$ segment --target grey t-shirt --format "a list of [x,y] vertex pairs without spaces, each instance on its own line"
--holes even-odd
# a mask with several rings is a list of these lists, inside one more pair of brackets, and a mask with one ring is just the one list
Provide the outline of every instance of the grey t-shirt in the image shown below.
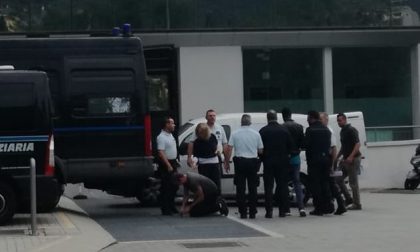
[[193,191],[191,192],[195,193],[197,192],[199,186],[201,186],[202,190],[203,190],[204,196],[216,194],[218,190],[216,184],[208,178],[204,176],[197,173],[189,172],[186,173],[187,177],[187,180],[184,186],[184,194],[188,194],[189,191]]

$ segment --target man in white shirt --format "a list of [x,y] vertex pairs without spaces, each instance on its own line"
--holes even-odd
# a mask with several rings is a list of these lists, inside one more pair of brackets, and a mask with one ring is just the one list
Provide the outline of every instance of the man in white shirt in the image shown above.
[[[251,123],[251,116],[247,114],[243,114],[241,121],[241,128],[232,133],[232,135],[229,141],[228,147],[225,158],[225,168],[229,170],[229,162],[232,150],[234,148],[234,156],[233,160],[235,165],[235,173],[234,177],[236,188],[236,199],[241,219],[246,219],[249,212],[249,219],[254,219],[257,212],[257,174],[260,168],[261,163],[258,157],[263,151],[263,144],[262,139],[259,133],[250,127]],[[249,211],[247,211],[246,197],[245,193],[246,189],[246,183],[248,183],[248,205]]]
[[336,138],[336,137],[332,128],[328,125],[329,119],[328,115],[326,112],[322,112],[321,111],[320,116],[321,123],[329,129],[331,133],[331,146],[330,150],[331,160],[331,173],[330,182],[329,180],[331,192],[337,203],[337,209],[334,214],[337,215],[341,215],[345,212],[347,211],[346,208],[344,201],[341,195],[340,187],[337,183],[334,172],[335,172],[335,167],[337,155]]
[[162,129],[161,133],[157,136],[157,146],[159,166],[159,170],[161,177],[161,207],[162,215],[171,215],[178,212],[175,206],[174,200],[178,187],[175,182],[173,178],[173,174],[177,171],[178,166],[177,157],[177,146],[176,141],[172,134],[175,129],[175,125],[174,120],[170,117],[166,117],[163,122]]

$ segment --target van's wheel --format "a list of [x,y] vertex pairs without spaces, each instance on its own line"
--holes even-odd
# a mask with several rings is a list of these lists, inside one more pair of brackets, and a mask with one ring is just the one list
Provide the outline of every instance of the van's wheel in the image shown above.
[[37,211],[42,213],[49,212],[53,211],[56,207],[57,206],[64,191],[64,185],[60,183],[57,184],[57,185],[55,197],[53,199],[47,200],[39,200],[37,206]]
[[404,183],[404,189],[409,190],[411,190],[411,185],[410,180],[406,179]]
[[404,184],[404,188],[407,190],[415,190],[418,186],[420,182],[420,181],[415,181],[407,179],[406,179]]
[[158,205],[160,196],[160,179],[150,178],[148,182],[145,185],[139,192],[136,197],[140,202],[141,206],[149,207]]
[[16,211],[17,202],[16,201],[16,197],[15,193],[13,189],[8,183],[0,182],[0,225],[4,224],[10,221],[13,217]]

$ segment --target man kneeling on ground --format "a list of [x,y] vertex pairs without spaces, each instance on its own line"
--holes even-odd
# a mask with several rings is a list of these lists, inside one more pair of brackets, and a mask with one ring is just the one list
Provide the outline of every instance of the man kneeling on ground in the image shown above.
[[[219,196],[217,187],[215,183],[208,178],[199,174],[195,173],[188,172],[185,174],[177,174],[176,179],[179,185],[183,185],[184,189],[184,196],[181,209],[181,215],[186,215],[188,214],[192,217],[198,217],[212,214],[218,211],[223,215],[228,216],[228,208],[226,202]],[[189,202],[191,197],[193,202],[189,203]]]

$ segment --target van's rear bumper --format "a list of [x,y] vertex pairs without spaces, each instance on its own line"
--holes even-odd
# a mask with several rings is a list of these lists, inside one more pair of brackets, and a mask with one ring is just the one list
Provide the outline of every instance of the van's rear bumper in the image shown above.
[[120,180],[140,180],[149,178],[154,175],[153,157],[119,157],[117,158],[105,158],[83,159],[71,159],[65,160],[64,168],[65,178],[67,183],[79,183],[88,181],[107,180],[105,181]]
[[[36,180],[37,202],[48,202],[55,201],[59,192],[59,184],[56,178],[52,176],[37,175]],[[15,176],[13,178],[16,184],[18,191],[19,200],[27,205],[30,201],[31,190],[30,185],[30,176]]]

